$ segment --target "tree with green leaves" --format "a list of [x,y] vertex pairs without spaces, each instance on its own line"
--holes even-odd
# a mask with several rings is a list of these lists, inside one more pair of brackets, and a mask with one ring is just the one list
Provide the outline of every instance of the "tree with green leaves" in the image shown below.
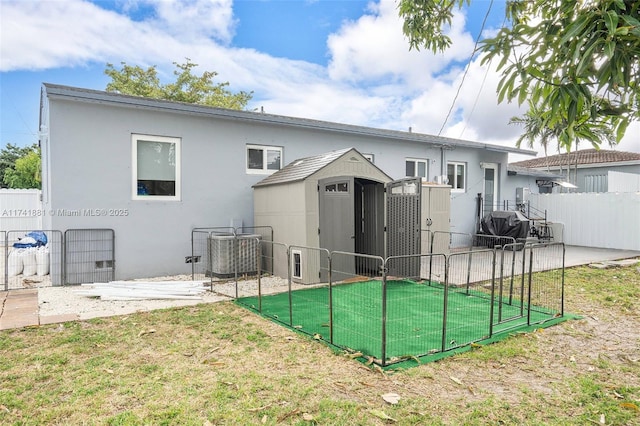
[[[523,142],[526,142],[527,146],[533,149],[535,142],[539,142],[544,151],[545,157],[547,157],[549,145],[551,141],[556,141],[558,153],[563,148],[569,151],[568,147],[560,144],[560,136],[565,126],[565,123],[553,124],[549,124],[550,113],[538,110],[534,105],[521,117],[512,117],[509,124],[516,124],[524,126],[524,133],[520,136],[516,142],[516,147],[520,148]],[[615,145],[615,137],[612,132],[610,127],[604,123],[597,122],[593,123],[585,119],[580,121],[574,130],[575,146],[577,151],[580,141],[596,141],[605,142],[611,146]],[[574,184],[577,180],[577,162],[575,165]],[[570,178],[570,165],[567,163],[567,177]]]
[[228,90],[229,82],[214,83],[213,79],[219,74],[213,71],[205,71],[201,76],[193,75],[193,69],[198,66],[187,58],[187,62],[183,64],[173,63],[177,67],[174,71],[175,82],[162,85],[158,76],[157,67],[153,66],[146,69],[136,66],[132,66],[122,62],[122,69],[118,70],[112,64],[108,64],[105,72],[111,79],[106,88],[108,92],[190,103],[240,110],[245,109],[253,94],[242,91],[235,93]]
[[17,160],[26,156],[31,152],[39,152],[39,148],[37,144],[25,147],[21,147],[8,143],[5,147],[0,150],[0,187],[3,188],[11,187],[4,180],[7,170],[14,170]]
[[[561,146],[570,151],[579,138],[590,141],[597,149],[602,142],[599,138],[603,129],[618,142],[622,139],[630,122],[640,120],[640,82],[638,76],[640,69],[640,2],[628,0],[589,0],[577,2],[573,0],[507,0],[506,24],[495,37],[482,40],[479,46],[483,64],[497,59],[497,69],[503,74],[498,86],[498,101],[517,101],[519,105],[526,102],[533,115],[542,115],[541,124],[554,134]],[[469,5],[471,0],[399,0],[399,14],[404,20],[403,32],[409,39],[410,49],[428,48],[434,52],[442,52],[451,45],[451,39],[445,34],[446,27],[451,24],[454,9]]]
[[4,171],[3,181],[9,188],[18,189],[27,189],[34,188],[41,189],[41,162],[40,149],[36,146],[32,146],[25,155],[15,160],[13,167],[7,168]]

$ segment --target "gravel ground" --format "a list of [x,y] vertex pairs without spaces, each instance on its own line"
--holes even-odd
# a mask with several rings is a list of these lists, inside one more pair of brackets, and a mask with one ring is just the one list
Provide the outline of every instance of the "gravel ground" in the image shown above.
[[[82,320],[99,317],[114,316],[174,307],[186,306],[230,300],[235,297],[235,281],[214,283],[213,291],[207,290],[202,296],[201,300],[143,300],[123,301],[103,300],[99,298],[77,294],[80,289],[85,289],[85,286],[43,287],[38,287],[39,316],[76,315]],[[261,285],[263,294],[286,291],[288,287],[286,280],[276,277],[261,278]],[[258,288],[257,280],[244,280],[238,282],[238,293],[239,297],[257,294]],[[191,281],[191,275],[184,276],[160,277],[136,281]],[[210,288],[207,281],[206,288]]]

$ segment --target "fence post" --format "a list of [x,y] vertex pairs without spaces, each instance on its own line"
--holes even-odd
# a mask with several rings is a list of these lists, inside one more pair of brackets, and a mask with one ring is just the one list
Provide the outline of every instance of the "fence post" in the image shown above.
[[449,276],[450,257],[445,254],[445,273],[443,301],[443,309],[442,332],[442,352],[446,351],[446,329],[448,301]]
[[329,293],[329,325],[330,343],[333,344],[334,340],[334,333],[333,310],[333,292],[332,275],[331,273],[333,268],[332,261],[332,253],[330,252],[328,256],[328,265],[329,269],[328,271]]
[[[427,231],[430,236],[430,243],[429,254],[433,255],[434,245],[435,236],[434,231]],[[430,286],[432,282],[432,273],[433,261],[432,256],[430,256],[429,263],[429,271],[428,280]]]
[[[495,281],[496,263],[496,249],[494,248],[492,252],[492,268],[491,291],[490,319],[489,324],[489,337],[492,337],[493,333],[494,316],[495,298],[495,287],[496,279]],[[499,299],[500,297],[499,306],[499,321],[501,321],[502,305],[502,276],[500,282],[500,290]],[[504,256],[504,250],[502,250],[503,254]]]
[[531,248],[529,262],[528,284],[527,295],[527,326],[531,325],[531,300],[532,282],[533,262],[534,254],[533,245]]
[[381,362],[383,367],[386,366],[386,327],[387,305],[387,275],[386,271],[387,269],[386,265],[388,260],[388,258],[383,261],[382,290],[382,322],[381,327],[382,325],[381,333],[382,331],[381,340]]
[[292,294],[292,282],[291,259],[292,254],[289,246],[287,246],[286,254],[287,260],[287,270],[288,284],[289,314],[290,326],[293,326],[293,312],[292,299],[293,301]]
[[4,277],[5,291],[8,291],[8,265],[9,261],[8,256],[8,235],[9,234],[4,231],[2,231],[4,238],[2,238],[3,242],[3,248],[4,268],[3,275]]
[[258,296],[259,312],[263,311],[262,310],[262,300],[261,277],[261,266],[262,260],[261,256],[262,248],[260,243],[260,239],[256,238],[256,251],[255,256],[256,264],[257,278],[258,292]]
[[565,287],[565,245],[563,241],[562,246],[562,263],[561,284],[561,316],[564,317],[564,313]]

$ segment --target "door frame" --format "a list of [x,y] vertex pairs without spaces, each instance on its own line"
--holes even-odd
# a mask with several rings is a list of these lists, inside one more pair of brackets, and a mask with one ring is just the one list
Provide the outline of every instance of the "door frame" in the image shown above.
[[[499,172],[500,168],[498,163],[482,163],[483,185],[482,193],[483,199],[483,207],[482,218],[488,213],[497,209],[498,205],[500,188],[499,181]],[[486,203],[486,188],[487,190],[486,171],[488,169],[494,169],[493,200],[488,210]]]

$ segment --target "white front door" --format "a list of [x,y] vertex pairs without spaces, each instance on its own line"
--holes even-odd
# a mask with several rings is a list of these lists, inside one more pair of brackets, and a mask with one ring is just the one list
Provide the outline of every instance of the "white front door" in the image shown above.
[[498,173],[498,164],[494,163],[484,163],[484,169],[483,208],[483,217],[489,213],[500,208],[499,203],[499,199],[498,184],[499,180]]

